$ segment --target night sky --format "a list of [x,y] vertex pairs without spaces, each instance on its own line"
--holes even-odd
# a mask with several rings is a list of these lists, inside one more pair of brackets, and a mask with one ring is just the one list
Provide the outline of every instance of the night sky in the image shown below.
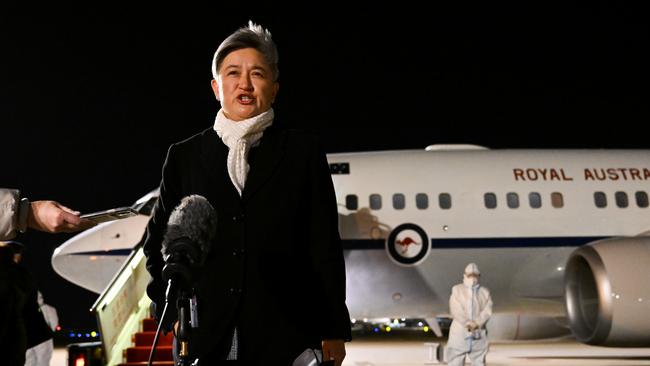
[[[130,204],[158,185],[167,146],[211,126],[218,107],[210,89],[212,53],[226,36],[251,19],[271,29],[280,53],[280,93],[275,105],[277,123],[319,133],[327,152],[420,148],[435,143],[472,143],[494,148],[648,148],[647,124],[649,120],[649,18],[647,9],[625,2],[586,1],[531,5],[465,5],[456,9],[434,8],[383,9],[382,15],[348,9],[294,9],[299,15],[276,15],[259,10],[242,13],[222,8],[106,9],[21,9],[4,4],[0,12],[0,137],[3,149],[0,187],[20,188],[29,199],[54,199],[85,213]],[[58,277],[48,262],[54,248],[72,236],[30,232],[18,238],[28,245],[26,261],[35,274],[47,302],[58,308],[63,327],[93,327],[93,317],[87,311],[97,296]]]

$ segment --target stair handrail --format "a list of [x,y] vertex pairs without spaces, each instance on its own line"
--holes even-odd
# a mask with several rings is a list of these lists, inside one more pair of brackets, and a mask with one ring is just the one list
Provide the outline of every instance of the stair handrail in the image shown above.
[[97,322],[104,351],[104,361],[107,366],[113,366],[122,363],[123,351],[131,345],[131,335],[139,329],[141,320],[149,316],[149,306],[151,302],[146,293],[146,286],[151,278],[146,270],[146,259],[143,252],[142,246],[138,244],[124,262],[120,269],[112,279],[90,309],[96,316]]

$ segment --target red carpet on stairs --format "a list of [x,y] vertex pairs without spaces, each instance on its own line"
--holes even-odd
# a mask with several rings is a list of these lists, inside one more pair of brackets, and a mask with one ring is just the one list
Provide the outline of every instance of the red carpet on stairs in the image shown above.
[[[142,366],[147,364],[152,343],[154,338],[157,325],[153,319],[149,318],[142,321],[142,331],[135,334],[132,337],[133,346],[125,350],[125,358],[126,362],[118,366]],[[160,366],[173,366],[172,345],[173,336],[170,332],[166,335],[161,333],[158,340],[158,344],[153,365]]]

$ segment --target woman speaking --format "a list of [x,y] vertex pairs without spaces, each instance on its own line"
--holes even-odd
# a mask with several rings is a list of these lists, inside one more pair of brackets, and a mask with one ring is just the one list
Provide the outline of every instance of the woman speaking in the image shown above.
[[324,360],[332,360],[339,366],[345,356],[344,342],[351,340],[349,315],[345,302],[345,269],[338,228],[337,204],[328,165],[315,137],[306,133],[278,128],[274,120],[273,104],[279,90],[277,49],[268,30],[250,22],[248,27],[237,30],[222,42],[214,55],[212,88],[221,105],[213,126],[194,136],[170,146],[163,168],[159,200],[147,228],[144,246],[148,270],[153,278],[146,291],[156,305],[158,318],[162,311],[166,286],[161,277],[163,262],[161,244],[170,213],[185,196],[196,194],[206,197],[216,210],[218,218],[216,236],[200,276],[194,285],[198,306],[199,327],[191,331],[190,354],[202,364],[289,365],[306,349],[322,349]]

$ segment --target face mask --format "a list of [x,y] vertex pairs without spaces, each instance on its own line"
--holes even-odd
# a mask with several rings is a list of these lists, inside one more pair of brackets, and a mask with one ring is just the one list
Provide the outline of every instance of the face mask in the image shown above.
[[463,282],[465,286],[472,287],[476,286],[478,283],[478,279],[475,277],[464,277]]

